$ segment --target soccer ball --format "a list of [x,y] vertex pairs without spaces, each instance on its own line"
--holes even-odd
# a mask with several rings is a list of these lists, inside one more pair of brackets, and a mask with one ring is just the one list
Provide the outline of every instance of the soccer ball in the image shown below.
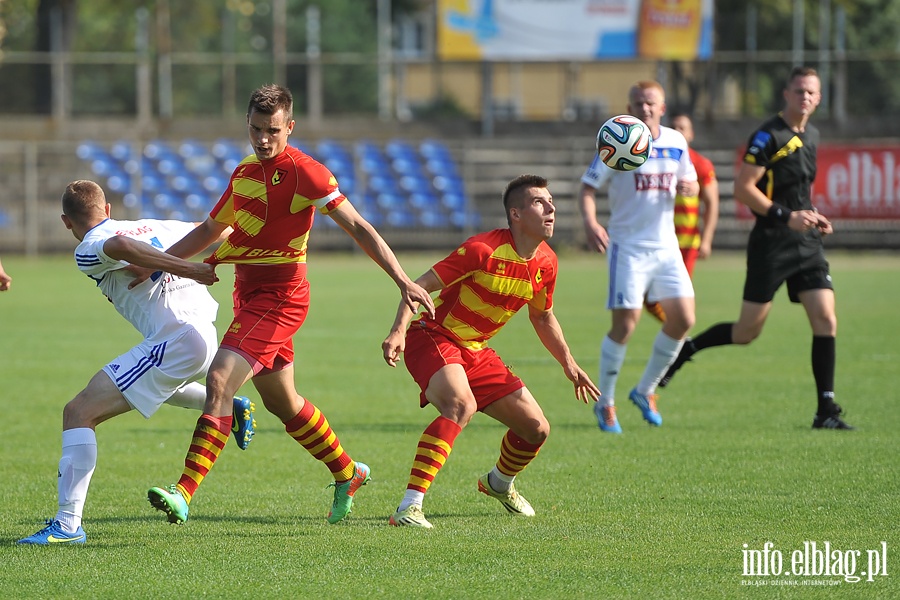
[[650,155],[652,144],[651,132],[644,122],[637,118],[629,115],[620,115],[609,118],[601,127],[597,136],[597,150],[600,160],[609,167],[618,171],[631,171],[641,166],[646,162]]

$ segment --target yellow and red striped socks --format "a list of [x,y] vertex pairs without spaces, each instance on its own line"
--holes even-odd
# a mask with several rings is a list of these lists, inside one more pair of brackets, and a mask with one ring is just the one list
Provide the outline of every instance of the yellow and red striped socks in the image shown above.
[[230,434],[233,419],[231,415],[217,417],[207,414],[202,414],[196,425],[190,447],[185,459],[184,470],[176,486],[188,504],[199,486],[214,464],[225,445]]
[[418,443],[415,457],[411,471],[407,489],[416,491],[422,494],[426,493],[438,472],[443,466],[448,458],[455,440],[462,429],[459,425],[445,417],[439,416],[425,429]]
[[355,464],[343,449],[338,438],[331,428],[324,414],[307,399],[302,409],[290,420],[284,423],[286,432],[305,448],[315,459],[324,463],[333,475],[336,482],[340,483],[348,480],[353,476]]
[[511,481],[519,473],[526,468],[537,455],[542,445],[529,443],[515,434],[512,430],[508,430],[501,443],[500,456],[496,464],[496,469],[503,477],[504,481]]

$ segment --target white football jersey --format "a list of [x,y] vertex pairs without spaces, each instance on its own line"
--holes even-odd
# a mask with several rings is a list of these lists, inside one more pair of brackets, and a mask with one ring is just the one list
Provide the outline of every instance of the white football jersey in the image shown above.
[[585,184],[597,189],[608,183],[607,195],[609,199],[610,215],[607,231],[612,241],[646,248],[678,247],[674,224],[674,202],[676,194],[676,184],[680,181],[697,181],[697,175],[689,156],[687,143],[682,134],[673,129],[661,125],[659,136],[653,140],[650,158],[640,167],[632,171],[623,172],[614,170],[603,164],[597,155],[580,180]]
[[147,339],[169,334],[186,323],[199,325],[213,323],[216,318],[218,305],[204,285],[193,280],[158,272],[132,290],[127,289],[134,276],[123,270],[129,263],[110,258],[103,251],[104,244],[109,238],[120,235],[147,243],[163,252],[194,228],[194,224],[177,221],[142,220],[134,221],[121,221],[106,219],[89,231],[74,252],[76,264],[82,272],[95,281],[100,290],[113,304],[118,312],[126,319]]

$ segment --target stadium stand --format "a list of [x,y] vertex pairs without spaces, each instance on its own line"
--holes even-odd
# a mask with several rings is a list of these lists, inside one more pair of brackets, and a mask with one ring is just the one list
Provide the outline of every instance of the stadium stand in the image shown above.
[[[351,145],[324,138],[311,147],[299,142],[293,144],[326,165],[338,178],[343,192],[348,195],[366,219],[377,226],[401,229],[460,229],[479,226],[481,220],[472,202],[468,199],[458,165],[449,149],[439,142],[428,140],[417,146],[405,140],[393,139],[381,144],[364,140]],[[239,162],[252,150],[229,139],[219,139],[209,144],[187,138],[180,142],[150,141],[140,148],[127,141],[117,141],[108,146],[92,140],[85,140],[78,144],[76,154],[109,191],[122,195],[125,206],[135,210],[138,218],[167,218],[187,220],[202,220],[227,186],[229,176]],[[337,227],[331,219],[316,219],[316,225],[329,228]]]

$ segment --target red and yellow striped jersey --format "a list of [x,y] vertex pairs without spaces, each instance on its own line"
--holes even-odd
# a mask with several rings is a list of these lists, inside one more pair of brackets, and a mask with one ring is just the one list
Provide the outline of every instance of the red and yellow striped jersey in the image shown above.
[[455,251],[432,267],[434,273],[445,286],[435,301],[435,319],[424,316],[417,320],[423,326],[437,330],[467,349],[479,350],[485,347],[488,340],[526,303],[544,312],[552,307],[552,297],[555,286],[558,263],[555,252],[543,241],[533,258],[528,261],[517,254],[510,229],[497,229],[470,237]]
[[264,264],[305,263],[308,239],[316,208],[325,215],[346,199],[339,189],[336,179],[326,167],[301,151],[289,146],[275,158],[261,162],[254,154],[247,157],[235,168],[227,189],[210,213],[211,218],[220,223],[231,226],[235,229],[207,261],[213,263]]
[[[699,207],[700,203],[699,196],[685,196],[678,194],[675,199],[674,212],[674,219],[676,232],[680,249],[696,249],[700,247],[701,241],[701,232],[699,226]],[[689,147],[689,155],[695,167],[701,189],[716,179],[713,163],[708,159]]]

